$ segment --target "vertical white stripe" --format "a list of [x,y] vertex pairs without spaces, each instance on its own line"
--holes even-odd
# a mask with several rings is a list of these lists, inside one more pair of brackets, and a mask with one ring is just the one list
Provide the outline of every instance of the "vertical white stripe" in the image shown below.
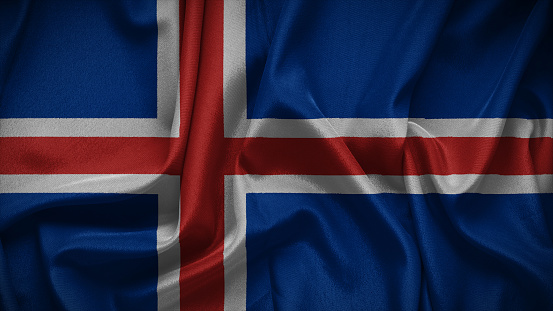
[[249,127],[247,116],[246,69],[246,55],[245,51],[246,45],[246,22],[245,13],[246,7],[245,0],[228,0],[224,2],[224,42],[223,65],[223,95],[224,133],[225,137],[245,137]]
[[[235,137],[248,130],[246,107],[246,61],[245,57],[246,23],[246,5],[245,0],[225,0],[224,5],[224,32],[223,37],[224,41],[223,66],[223,98],[224,132],[225,137]],[[225,287],[224,310],[246,310],[247,263],[245,239],[246,231],[246,205],[245,198],[237,194],[242,192],[239,185],[234,183],[233,176],[225,176],[225,199],[224,218],[225,226],[224,249],[224,279]]]
[[[157,0],[157,14],[158,39],[157,62],[157,117],[163,130],[172,137],[178,137],[180,128],[180,94],[179,27],[179,0]],[[180,288],[179,284],[180,262],[179,228],[180,216],[180,182],[175,184],[167,185],[170,196],[159,196],[158,203],[158,226],[157,235],[158,267],[158,281],[157,288],[158,310],[180,310]]]
[[157,118],[161,127],[165,133],[170,133],[171,137],[178,137],[178,133],[180,125],[180,117],[179,68],[179,0],[157,0],[157,18],[158,36],[157,59]]
[[224,269],[225,287],[224,310],[246,310],[247,261],[246,244],[246,199],[245,195],[246,191],[244,183],[236,182],[240,180],[232,176],[225,176],[224,185],[225,190],[224,219],[225,225],[224,248]]
[[176,180],[169,183],[160,184],[155,187],[163,188],[163,195],[158,195],[158,218],[157,241],[158,263],[158,281],[157,288],[158,310],[179,310],[180,306],[180,288],[179,284],[180,264],[180,246],[179,242],[180,212],[180,185],[179,176],[174,176]]

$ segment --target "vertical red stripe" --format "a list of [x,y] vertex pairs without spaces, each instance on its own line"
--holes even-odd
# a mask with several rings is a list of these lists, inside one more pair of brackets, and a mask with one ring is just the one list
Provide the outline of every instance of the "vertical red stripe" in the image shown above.
[[184,115],[190,115],[189,124],[183,126],[188,135],[183,172],[181,193],[182,201],[180,233],[181,259],[180,286],[182,310],[224,310],[224,280],[223,257],[224,235],[224,196],[223,179],[225,150],[224,146],[222,106],[223,84],[223,1],[194,1],[186,0],[184,12],[183,43],[181,69],[181,86]]

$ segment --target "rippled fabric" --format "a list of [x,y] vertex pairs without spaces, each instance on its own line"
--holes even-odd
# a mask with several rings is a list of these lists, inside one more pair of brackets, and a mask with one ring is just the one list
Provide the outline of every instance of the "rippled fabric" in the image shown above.
[[0,225],[4,266],[1,273],[7,277],[2,282],[2,307],[7,310],[85,310],[95,308],[106,310],[153,310],[157,308],[156,286],[157,282],[157,253],[156,246],[157,208],[157,196],[153,195],[46,193],[20,194],[1,193],[2,218]]
[[[0,310],[165,310],[395,310],[553,310],[553,1],[477,0],[458,1],[188,0],[180,2],[179,109],[175,109],[176,137],[125,136],[108,127],[109,137],[87,136],[86,126],[74,137],[41,135],[41,130],[50,133],[47,122],[37,129],[38,137],[0,136]],[[167,24],[156,24],[156,2],[147,0],[20,1],[0,0],[0,135],[15,133],[5,128],[18,122],[48,119],[86,121],[102,119],[155,119],[158,98],[179,98],[174,94],[159,97],[159,67],[156,35],[169,28]],[[161,213],[161,195],[147,191],[160,186],[158,175],[173,177],[180,183],[180,198],[168,205],[174,213]],[[229,29],[244,29],[244,60],[229,73],[224,61],[240,59],[227,45]],[[245,129],[226,132],[229,119],[243,113]],[[234,2],[243,8],[244,20],[233,21],[226,8]],[[241,108],[224,110],[237,97]],[[39,184],[43,180],[55,180],[60,184]]]
[[369,1],[344,1],[339,4],[328,1],[267,1],[247,0],[246,5],[246,50],[248,89],[248,118],[402,118],[552,118],[553,93],[547,85],[553,84],[551,8],[550,1],[410,1],[395,2]]
[[[365,1],[267,1],[247,0],[246,7],[247,116],[251,119],[390,118],[434,118],[438,119],[495,118],[546,119],[553,117],[553,10],[551,1]],[[253,310],[338,310],[536,310],[553,308],[553,202],[550,194],[479,194],[482,190],[476,179],[465,194],[379,194],[372,195],[304,194],[248,194],[246,206],[247,308]],[[409,147],[401,146],[400,174],[416,171],[435,171],[439,165],[456,165],[455,160],[448,156],[448,146],[437,140],[428,142],[432,147],[423,150],[419,161],[409,162],[413,154]],[[364,162],[372,147],[375,153],[393,150],[393,146],[377,149],[367,141],[366,154],[355,153],[346,140],[335,153],[333,159],[370,172],[378,172],[379,158],[367,166]],[[510,157],[508,148],[505,154],[485,153],[490,166]],[[473,141],[475,153],[463,153],[460,157],[472,158],[487,147],[485,141]],[[437,193],[448,187],[436,179],[433,183]],[[475,167],[462,167],[460,171],[469,171]],[[502,137],[501,127],[494,134]]]
[[342,194],[252,194],[248,195],[247,228],[246,244],[248,261],[247,306],[251,310],[334,309],[362,310],[367,309],[404,310],[522,310],[547,309],[551,306],[553,273],[550,266],[553,253],[550,228],[552,212],[550,206],[552,194],[524,195],[501,195],[479,194],[444,195],[437,194],[417,195],[391,194],[366,195]]
[[[158,198],[156,194],[137,193],[131,194],[107,190],[104,194],[89,188],[91,193],[55,192],[50,184],[37,185],[31,193],[23,192],[4,175],[6,170],[16,168],[18,163],[27,163],[32,174],[53,172],[70,161],[86,171],[93,160],[77,156],[65,161],[48,154],[47,148],[54,150],[66,149],[65,154],[88,144],[61,140],[57,143],[47,142],[42,149],[37,144],[14,161],[5,159],[15,155],[13,148],[6,147],[10,130],[5,122],[21,119],[25,120],[51,118],[62,122],[64,118],[155,118],[157,105],[157,36],[156,1],[9,1],[0,1],[0,137],[0,152],[4,166],[0,173],[0,310],[155,310],[158,306],[158,235]],[[106,149],[102,157],[109,158],[126,148],[118,146],[114,154]],[[26,139],[20,139],[14,143],[21,147]],[[85,176],[76,183],[90,181]],[[98,183],[109,184],[109,177]],[[158,149],[158,153],[165,157],[164,149]],[[40,125],[35,126],[40,137]],[[61,169],[62,174],[71,172]]]
[[85,118],[130,117],[141,118],[156,117],[157,86],[156,82],[157,40],[156,1],[89,1],[69,3],[62,1],[3,1],[0,13],[2,31],[0,35],[1,50],[0,55],[0,83],[2,98],[0,118]]

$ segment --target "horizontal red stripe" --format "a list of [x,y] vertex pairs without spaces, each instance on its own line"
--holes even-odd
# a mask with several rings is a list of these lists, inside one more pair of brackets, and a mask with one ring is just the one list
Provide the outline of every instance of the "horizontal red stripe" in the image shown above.
[[259,174],[263,175],[282,174],[333,175],[364,174],[407,175],[438,174],[492,174],[515,175],[553,174],[553,138],[460,138],[456,137],[440,138],[430,138],[410,137],[408,138],[352,138],[306,139],[255,138],[237,139],[232,141],[229,148],[234,156],[228,165],[226,174]]
[[11,138],[0,138],[0,174],[138,174],[182,174],[182,159],[179,159],[176,146],[181,142],[177,139],[163,138],[59,138],[9,137]]
[[[515,175],[553,174],[553,138],[425,138],[412,137],[408,138],[346,138],[312,139],[249,138],[224,140],[224,174],[297,174],[320,175],[375,174],[400,175],[441,174],[492,174]],[[178,140],[167,138],[0,138],[0,174],[147,174],[180,174],[182,170],[182,151],[177,148]]]

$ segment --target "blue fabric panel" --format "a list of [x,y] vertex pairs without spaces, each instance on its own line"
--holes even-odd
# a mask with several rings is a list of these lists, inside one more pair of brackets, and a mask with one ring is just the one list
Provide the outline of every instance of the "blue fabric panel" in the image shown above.
[[553,11],[550,1],[500,0],[438,1],[429,0],[395,1],[321,1],[317,0],[277,1],[246,0],[246,32],[247,110],[249,118],[393,118],[415,117],[420,118],[553,118],[553,57]]
[[47,1],[0,1],[0,118],[155,118],[157,114],[157,34],[156,1],[144,0],[90,0],[74,1],[51,0]]
[[0,307],[9,310],[156,310],[157,304],[157,195],[101,194],[0,194],[0,274],[2,301]]
[[375,195],[306,194],[247,194],[247,308],[253,310],[544,310],[553,308],[553,245],[552,241],[553,215],[553,194],[484,195],[480,194],[445,195],[438,194],[418,195],[381,194]]

